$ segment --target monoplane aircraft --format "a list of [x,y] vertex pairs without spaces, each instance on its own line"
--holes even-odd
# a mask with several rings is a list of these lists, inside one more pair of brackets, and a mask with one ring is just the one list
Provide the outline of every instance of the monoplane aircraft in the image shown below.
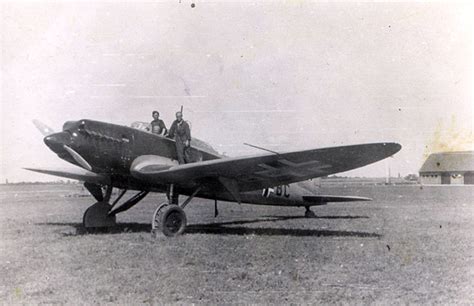
[[[402,147],[396,143],[372,143],[286,152],[277,152],[261,148],[266,153],[257,155],[241,157],[228,157],[221,155],[209,145],[197,139],[193,139],[189,148],[192,160],[185,164],[178,164],[174,140],[160,135],[156,135],[146,131],[147,124],[135,123],[130,127],[86,119],[64,123],[62,132],[54,133],[50,128],[38,121],[33,121],[45,136],[44,143],[62,159],[80,167],[73,170],[63,171],[25,168],[32,171],[83,181],[85,187],[97,201],[86,210],[83,217],[83,227],[88,228],[108,227],[116,225],[116,215],[129,209],[141,201],[151,192],[167,193],[166,203],[158,203],[152,218],[152,231],[160,230],[167,236],[177,236],[185,231],[187,221],[184,209],[194,197],[214,200],[217,213],[217,200],[260,205],[305,207],[305,217],[313,217],[312,206],[324,205],[330,202],[363,201],[369,198],[329,195],[317,195],[312,193],[298,183],[308,180],[354,169],[382,160],[397,153]],[[138,191],[126,201],[119,202],[128,190]],[[115,199],[111,201],[113,187],[121,190]],[[187,196],[186,200],[179,202],[179,195]]]

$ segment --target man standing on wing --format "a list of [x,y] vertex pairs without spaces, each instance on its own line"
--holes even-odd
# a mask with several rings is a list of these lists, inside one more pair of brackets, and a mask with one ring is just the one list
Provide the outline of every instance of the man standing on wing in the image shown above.
[[169,131],[168,137],[174,139],[176,144],[176,148],[178,159],[179,164],[184,164],[190,161],[189,154],[187,149],[190,147],[191,135],[190,129],[188,123],[183,120],[182,112],[176,112],[176,119],[173,123]]
[[165,134],[167,130],[163,120],[159,119],[159,115],[160,115],[158,111],[153,111],[152,115],[154,120],[151,123],[151,132],[154,134],[163,135]]

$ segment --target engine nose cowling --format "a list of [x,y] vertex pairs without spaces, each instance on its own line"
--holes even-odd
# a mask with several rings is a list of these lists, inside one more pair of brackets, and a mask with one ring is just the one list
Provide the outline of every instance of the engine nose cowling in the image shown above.
[[61,153],[65,152],[64,145],[69,145],[71,142],[71,135],[67,132],[58,132],[60,133],[56,133],[46,136],[44,139],[45,144],[54,152],[57,153]]

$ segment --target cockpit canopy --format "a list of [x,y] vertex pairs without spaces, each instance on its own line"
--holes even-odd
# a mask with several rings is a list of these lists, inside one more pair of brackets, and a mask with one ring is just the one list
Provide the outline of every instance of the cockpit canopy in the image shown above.
[[136,129],[148,132],[151,132],[151,124],[147,122],[144,122],[136,121],[131,124],[131,127]]
[[[205,142],[196,138],[192,138],[191,143],[191,145],[214,155],[220,155],[214,148]],[[131,127],[139,130],[151,133],[151,124],[147,122],[136,121],[131,124]],[[191,124],[187,121],[190,127],[191,128],[192,128]]]

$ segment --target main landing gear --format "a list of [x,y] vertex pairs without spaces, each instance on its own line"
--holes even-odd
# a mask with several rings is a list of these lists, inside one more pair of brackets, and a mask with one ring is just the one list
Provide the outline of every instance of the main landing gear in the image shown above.
[[184,210],[186,206],[195,196],[201,189],[201,187],[196,188],[194,192],[180,205],[179,203],[178,196],[174,191],[174,184],[169,186],[168,201],[158,206],[153,215],[152,222],[152,235],[156,236],[157,232],[161,230],[164,235],[168,237],[174,237],[182,234],[185,230],[187,223],[187,219]]
[[112,227],[116,226],[116,215],[110,216],[108,214],[112,206],[107,202],[101,201],[94,204],[88,208],[85,212],[83,216],[83,226],[87,229],[101,228]]
[[112,204],[109,203],[112,195],[113,186],[109,185],[106,186],[105,192],[102,191],[102,187],[100,185],[89,183],[85,183],[84,186],[94,197],[98,201],[86,210],[83,216],[83,226],[87,229],[103,228],[116,226],[116,214],[128,210],[142,200],[148,193],[148,191],[140,191],[122,204],[118,205],[118,203],[128,190],[124,189],[122,190]]

